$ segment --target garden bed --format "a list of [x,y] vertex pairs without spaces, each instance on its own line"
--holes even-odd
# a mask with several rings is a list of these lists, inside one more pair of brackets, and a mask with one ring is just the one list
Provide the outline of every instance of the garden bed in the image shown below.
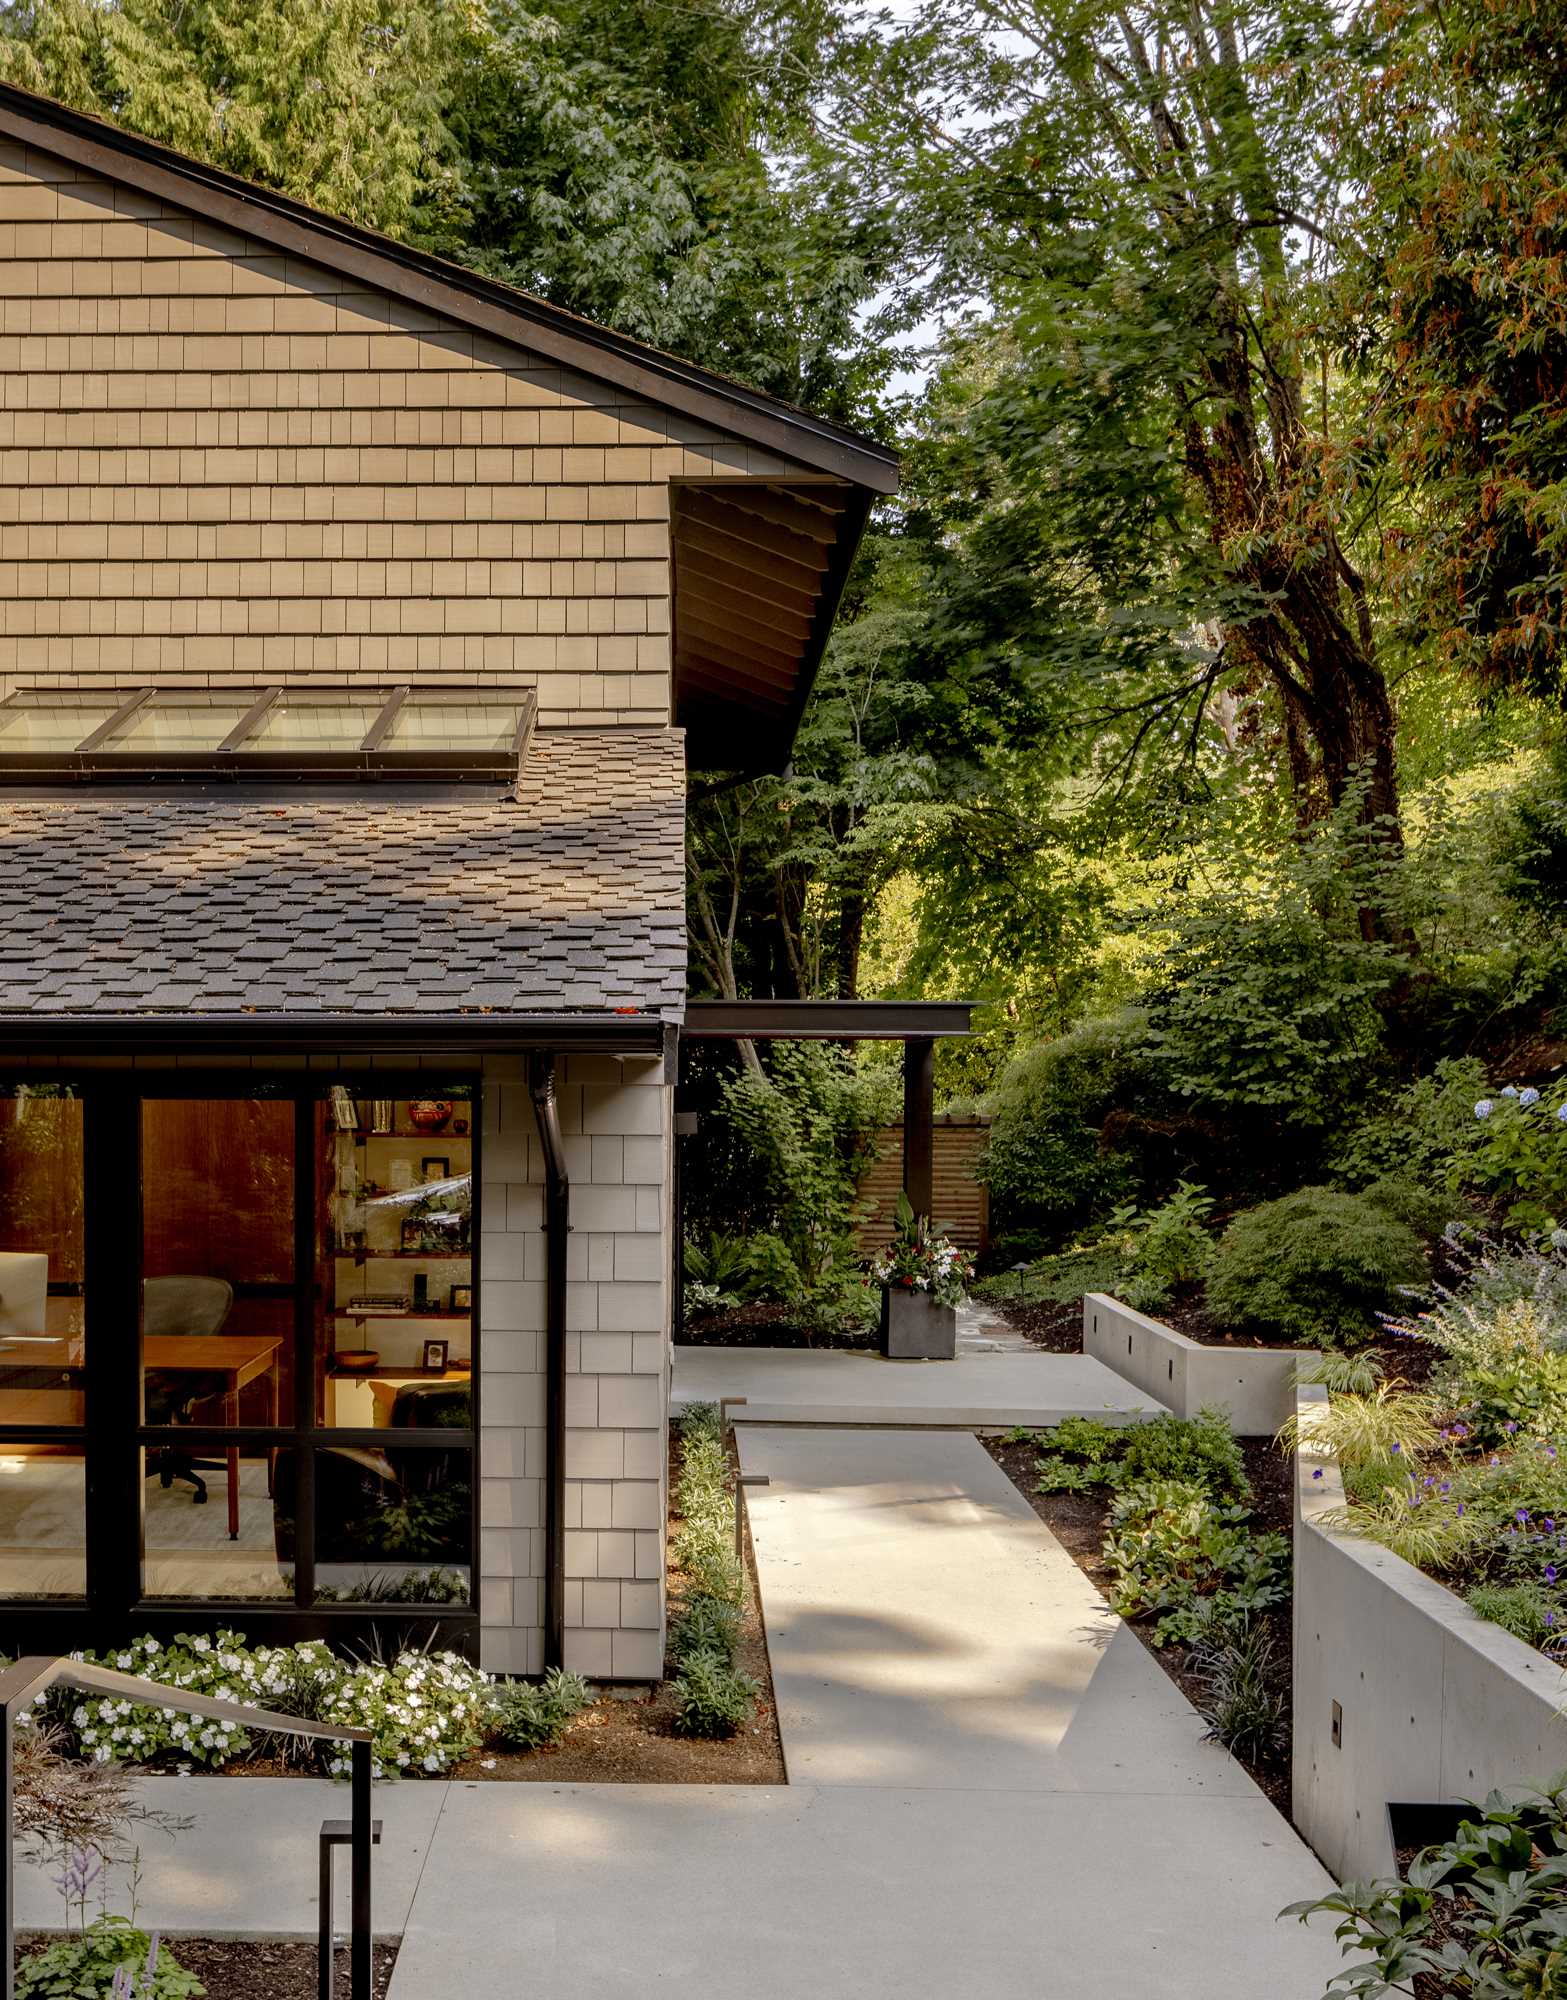
[[879,1352],[882,1344],[878,1325],[861,1332],[846,1333],[808,1328],[789,1318],[786,1308],[776,1301],[751,1301],[720,1312],[694,1317],[681,1330],[679,1338],[681,1345],[738,1348],[754,1347]]
[[[318,2000],[318,1952],[315,1944],[283,1941],[169,1937],[166,1945],[183,1969],[201,1981],[209,2000]],[[374,1946],[372,1988],[373,2000],[385,2000],[398,1955],[398,1940],[377,1940]],[[17,1963],[58,1941],[59,1933],[25,1935],[17,1939]],[[335,1992],[340,1995],[348,1992],[347,1951],[339,1953]]]
[[[1098,1589],[1109,1597],[1113,1581],[1103,1555],[1112,1497],[1105,1489],[1075,1493],[1038,1491],[1037,1446],[1031,1441],[992,1436],[981,1441],[1031,1507]],[[1288,1737],[1290,1714],[1291,1608],[1288,1600],[1256,1616],[1271,1634],[1277,1669],[1276,1686],[1283,1699],[1284,1737],[1261,1758],[1239,1760],[1278,1809],[1290,1815],[1291,1776]],[[1288,1532],[1292,1523],[1293,1466],[1270,1439],[1239,1440],[1250,1488],[1253,1524],[1258,1531]],[[1177,1643],[1155,1646],[1150,1624],[1130,1619],[1129,1626],[1163,1670],[1200,1711],[1208,1696],[1208,1681],[1195,1662],[1191,1648]]]
[[[676,1732],[677,1705],[670,1685],[679,1663],[667,1659],[668,1679],[655,1689],[603,1695],[573,1720],[558,1743],[518,1755],[487,1751],[455,1768],[452,1777],[472,1781],[656,1784],[782,1784],[787,1783],[753,1559],[747,1536],[745,1547],[745,1577],[736,1665],[759,1684],[753,1715],[731,1738],[714,1740],[684,1736]],[[672,1554],[682,1522],[672,1505],[669,1527],[669,1585],[671,1624],[691,1585]],[[678,1493],[682,1456],[679,1425],[671,1425],[669,1436],[669,1492]]]

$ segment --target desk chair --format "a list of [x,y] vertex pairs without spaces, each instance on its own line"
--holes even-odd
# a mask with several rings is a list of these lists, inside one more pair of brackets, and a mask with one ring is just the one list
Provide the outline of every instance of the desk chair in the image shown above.
[[[207,1336],[221,1332],[233,1304],[233,1285],[219,1278],[196,1275],[168,1275],[143,1281],[143,1331],[145,1336]],[[215,1375],[151,1372],[146,1377],[144,1393],[146,1421],[149,1425],[191,1423],[196,1405],[224,1392],[224,1379]],[[207,1485],[200,1475],[203,1470],[228,1470],[227,1461],[201,1461],[173,1446],[151,1453],[146,1476],[157,1475],[164,1490],[177,1480],[193,1484],[193,1504],[206,1504]]]

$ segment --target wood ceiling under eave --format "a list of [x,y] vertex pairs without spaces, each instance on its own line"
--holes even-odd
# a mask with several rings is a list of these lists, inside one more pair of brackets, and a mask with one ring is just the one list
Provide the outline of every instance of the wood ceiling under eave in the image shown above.
[[675,719],[687,731],[687,761],[692,768],[713,770],[780,769],[787,763],[796,729],[868,511],[870,495],[847,481],[727,481],[677,484],[672,491],[671,534],[674,612],[673,654]]

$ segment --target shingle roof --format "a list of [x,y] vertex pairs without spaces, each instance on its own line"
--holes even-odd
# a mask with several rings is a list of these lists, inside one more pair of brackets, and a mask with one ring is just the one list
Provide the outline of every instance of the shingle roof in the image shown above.
[[55,795],[0,796],[0,1015],[93,1016],[254,1012],[377,1016],[486,1010],[508,1014],[636,1008],[678,1019],[685,986],[682,752],[679,731],[544,731],[532,738],[514,799],[488,787],[471,797],[352,785],[289,796],[230,787],[139,794],[88,787]]

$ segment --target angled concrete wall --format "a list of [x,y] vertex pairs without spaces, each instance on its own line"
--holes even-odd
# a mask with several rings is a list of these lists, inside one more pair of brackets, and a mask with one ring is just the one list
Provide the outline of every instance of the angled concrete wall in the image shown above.
[[[1395,1555],[1332,1525],[1346,1498],[1335,1464],[1307,1443],[1296,1455],[1293,1813],[1296,1824],[1332,1872],[1342,1880],[1389,1875],[1395,1863],[1385,1815],[1388,1801],[1432,1802],[1483,1797],[1490,1789],[1546,1781],[1567,1767],[1567,1673],[1497,1626],[1479,1618],[1460,1598]],[[1297,1391],[1304,1423],[1326,1402],[1326,1391],[1312,1386]]]
[[1240,1436],[1273,1435],[1293,1413],[1296,1368],[1314,1355],[1302,1350],[1206,1346],[1104,1294],[1086,1294],[1083,1303],[1083,1351],[1116,1371],[1181,1418],[1195,1417],[1206,1406],[1226,1409],[1234,1433]]

